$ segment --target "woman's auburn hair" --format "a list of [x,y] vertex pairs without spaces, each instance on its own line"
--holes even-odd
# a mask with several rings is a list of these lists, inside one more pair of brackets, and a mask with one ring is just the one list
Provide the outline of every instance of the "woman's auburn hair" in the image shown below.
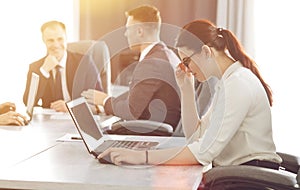
[[226,29],[221,28],[217,28],[213,23],[207,20],[195,20],[185,25],[180,32],[176,42],[176,47],[186,47],[195,51],[201,51],[202,46],[206,45],[210,47],[214,47],[218,51],[224,51],[228,50],[231,56],[235,61],[239,61],[243,66],[249,69],[257,76],[264,88],[268,97],[269,103],[272,107],[273,103],[272,91],[269,85],[265,82],[260,73],[257,65],[254,60],[249,57],[245,52],[243,47],[234,34],[230,31]]

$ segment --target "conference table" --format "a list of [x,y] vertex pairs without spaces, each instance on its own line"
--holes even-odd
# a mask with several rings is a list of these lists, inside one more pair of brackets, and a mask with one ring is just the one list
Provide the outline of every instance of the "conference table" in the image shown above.
[[[29,125],[21,127],[15,126],[0,126],[0,189],[32,189],[55,190],[110,189],[181,189],[196,189],[200,183],[202,178],[202,167],[197,165],[189,166],[165,166],[161,165],[155,166],[140,165],[136,166],[131,165],[117,166],[110,164],[103,164],[89,154],[82,140],[72,140],[70,136],[78,136],[76,129],[70,117],[65,116],[61,118],[39,110],[35,112],[33,119]],[[155,140],[160,142],[159,148],[165,148],[185,145],[185,139],[182,137],[168,137],[134,136],[111,135],[113,139],[147,140]]]

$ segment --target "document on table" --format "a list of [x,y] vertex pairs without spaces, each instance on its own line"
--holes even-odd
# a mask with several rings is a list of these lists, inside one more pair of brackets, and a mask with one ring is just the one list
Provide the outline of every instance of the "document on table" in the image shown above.
[[76,134],[72,134],[68,133],[63,136],[57,139],[56,140],[56,141],[61,142],[77,142],[82,140],[79,134],[78,133]]

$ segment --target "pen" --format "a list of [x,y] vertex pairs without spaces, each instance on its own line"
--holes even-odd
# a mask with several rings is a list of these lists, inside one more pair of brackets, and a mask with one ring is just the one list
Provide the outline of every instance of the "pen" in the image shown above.
[[72,140],[82,140],[82,138],[80,137],[71,137]]

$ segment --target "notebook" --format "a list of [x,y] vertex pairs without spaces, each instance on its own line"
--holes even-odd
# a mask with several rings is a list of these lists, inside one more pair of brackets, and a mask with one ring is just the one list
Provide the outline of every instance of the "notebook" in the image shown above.
[[[140,150],[146,150],[155,148],[159,143],[154,141],[146,141],[118,140],[114,140],[108,135],[103,134],[102,128],[98,124],[93,116],[92,112],[89,105],[84,97],[81,97],[70,101],[66,103],[67,107],[75,126],[79,133],[89,153],[96,157],[105,150],[110,147],[122,147]],[[102,163],[111,163],[109,156],[98,160]]]
[[39,82],[39,75],[35,73],[32,73],[30,86],[28,96],[26,107],[26,112],[23,114],[26,118],[26,120],[24,121],[26,125],[32,120],[34,107],[36,96],[38,88]]

